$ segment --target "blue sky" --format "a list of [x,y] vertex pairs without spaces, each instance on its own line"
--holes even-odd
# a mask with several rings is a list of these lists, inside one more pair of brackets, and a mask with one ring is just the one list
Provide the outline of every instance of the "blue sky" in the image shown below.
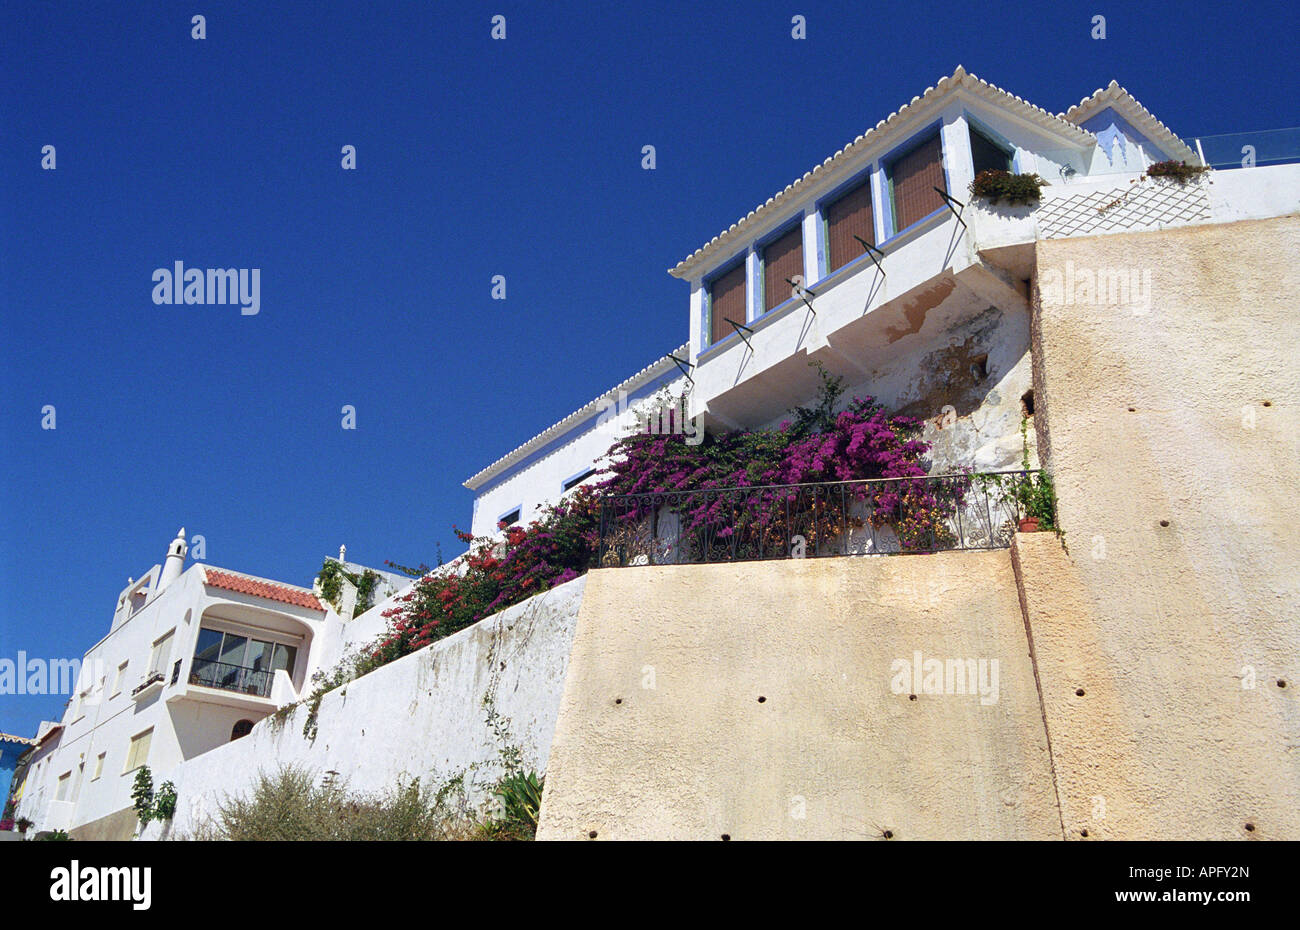
[[[685,340],[688,292],[664,270],[958,65],[1056,113],[1115,78],[1182,136],[1296,126],[1293,4],[1051,4],[1040,5],[745,3],[675,4],[187,3],[78,4],[16,0],[0,11],[0,296],[5,332],[0,379],[0,449],[0,656],[77,657],[107,631],[116,593],[160,559],[179,525],[206,538],[208,563],[305,585],[342,542],[356,561],[417,563],[458,553],[451,525],[468,526],[471,501],[463,479]],[[155,306],[151,273],[179,260],[192,267],[261,268],[261,312],[244,317],[235,306]],[[59,717],[64,697],[0,697],[0,730],[29,735],[42,717]],[[507,16],[506,41],[488,37],[494,13]],[[40,170],[41,146],[56,145],[57,170]],[[356,145],[358,170],[342,171],[340,148]],[[657,170],[641,170],[641,146],[656,145]],[[190,38],[193,13],[207,16],[207,39]],[[807,40],[790,38],[793,14],[807,16]],[[491,277],[506,276],[507,300],[491,300]],[[1106,15],[1107,39],[1090,38],[1093,15]],[[341,429],[342,405],[356,407],[357,430]],[[41,430],[43,406],[55,405],[57,429]]]

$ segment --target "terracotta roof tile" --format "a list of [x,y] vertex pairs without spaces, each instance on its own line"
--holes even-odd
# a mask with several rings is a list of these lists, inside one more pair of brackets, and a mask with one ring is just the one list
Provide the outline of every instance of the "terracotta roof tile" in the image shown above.
[[309,590],[266,581],[235,573],[211,568],[205,568],[205,581],[207,585],[306,608],[322,612],[326,611],[319,601]]

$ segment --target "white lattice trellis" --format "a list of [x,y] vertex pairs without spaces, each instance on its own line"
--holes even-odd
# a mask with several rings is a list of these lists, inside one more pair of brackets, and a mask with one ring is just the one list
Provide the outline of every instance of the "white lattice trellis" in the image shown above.
[[1209,219],[1211,215],[1209,197],[1203,179],[1183,184],[1160,180],[1143,180],[1124,187],[1055,199],[1044,200],[1036,214],[1040,237],[1044,239],[1177,225]]

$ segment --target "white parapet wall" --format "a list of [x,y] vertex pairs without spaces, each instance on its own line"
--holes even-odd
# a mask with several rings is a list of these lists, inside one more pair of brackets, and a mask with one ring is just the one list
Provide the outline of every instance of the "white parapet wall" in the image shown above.
[[228,797],[248,794],[260,774],[293,764],[336,779],[361,792],[383,791],[415,778],[436,788],[462,777],[470,802],[481,803],[502,772],[502,750],[518,750],[524,768],[544,773],[549,756],[578,610],[587,581],[583,576],[522,602],[428,647],[382,667],[325,695],[316,714],[314,740],[304,732],[310,707],[301,703],[283,720],[262,720],[249,735],[181,764],[171,775],[178,794],[177,815],[169,825],[149,824],[142,839],[185,838],[201,827]]

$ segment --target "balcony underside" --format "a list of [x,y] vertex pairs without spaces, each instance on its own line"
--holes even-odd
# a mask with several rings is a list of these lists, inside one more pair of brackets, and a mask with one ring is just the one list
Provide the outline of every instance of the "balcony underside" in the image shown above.
[[[820,361],[832,373],[843,375],[847,384],[870,383],[880,376],[881,370],[903,358],[949,340],[948,334],[993,306],[1026,309],[1025,287],[1007,272],[978,262],[955,273],[947,269],[896,299],[845,320],[844,312],[815,314],[803,307],[795,311],[802,324],[796,328],[785,321],[755,334],[754,339],[786,341],[784,352],[770,344],[760,347],[761,357],[741,345],[703,363],[701,367],[716,366],[709,379],[714,380],[720,370],[734,385],[708,400],[700,412],[706,426],[726,428],[755,428],[781,417],[793,405],[790,401],[814,398],[821,381],[810,361]],[[762,356],[775,360],[760,368]]]

